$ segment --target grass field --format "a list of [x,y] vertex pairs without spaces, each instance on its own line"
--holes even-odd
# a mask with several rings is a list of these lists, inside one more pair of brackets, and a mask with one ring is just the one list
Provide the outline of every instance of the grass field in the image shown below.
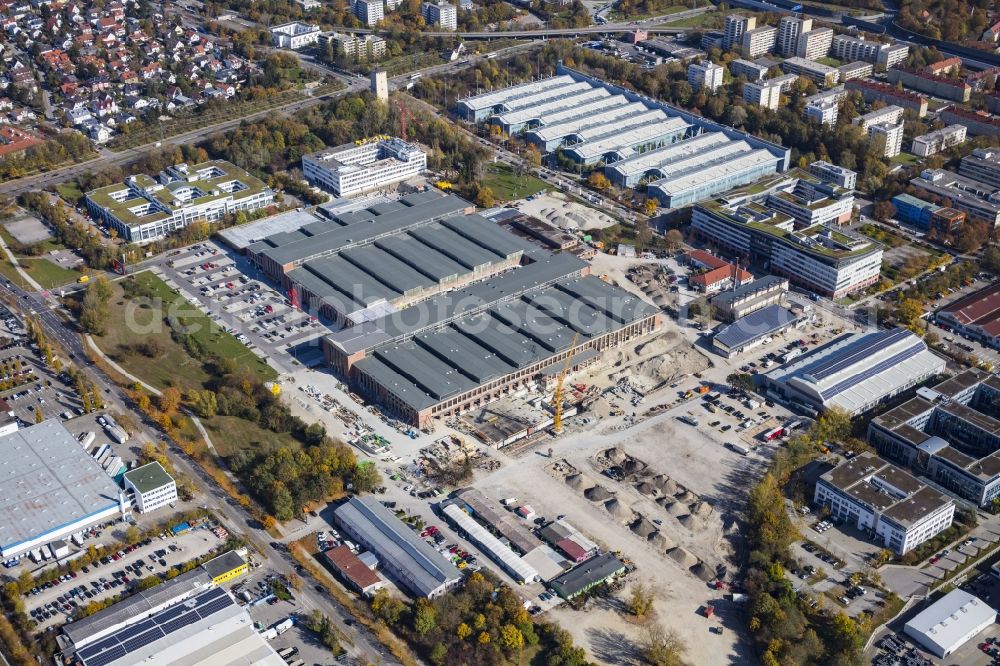
[[831,57],[827,57],[816,58],[816,62],[832,67],[841,67],[841,61]]
[[83,273],[77,270],[64,268],[44,258],[38,257],[18,259],[25,271],[29,275],[45,289],[51,289],[75,282]]
[[28,283],[23,279],[21,275],[7,259],[5,255],[0,258],[0,274],[6,279],[23,289],[24,288],[28,287]]
[[266,453],[281,447],[297,449],[301,447],[300,443],[288,433],[277,433],[261,428],[258,424],[236,417],[220,416],[202,420],[218,452],[223,458],[228,458],[239,450],[249,448],[255,452]]
[[911,166],[917,164],[921,161],[921,158],[915,155],[904,152],[890,158],[890,162],[894,165]]
[[703,27],[710,28],[719,27],[721,19],[721,13],[716,11],[711,11],[698,15],[684,18],[672,21],[668,20],[663,22],[659,27],[689,27],[694,28]]
[[57,184],[56,189],[59,195],[65,200],[75,206],[84,197],[84,193],[79,188],[76,183],[71,181],[71,182]]
[[[110,321],[118,323],[109,327],[106,335],[94,339],[98,345],[125,369],[157,387],[177,386],[183,390],[202,387],[211,379],[200,361],[191,357],[185,348],[173,340],[170,326],[165,318],[172,318],[183,325],[208,354],[236,360],[242,368],[249,369],[265,380],[274,379],[277,372],[249,350],[231,335],[225,332],[206,315],[183,299],[154,274],[143,272],[129,278],[139,281],[153,297],[153,303],[136,304],[126,299],[119,283],[113,283],[114,294],[109,304]],[[133,347],[149,340],[156,340],[162,352],[151,358],[134,351]]]
[[487,186],[491,189],[496,199],[506,201],[526,197],[549,188],[549,185],[540,179],[530,175],[520,176],[515,175],[511,166],[500,163],[495,163],[488,167],[487,174],[482,180],[482,185]]

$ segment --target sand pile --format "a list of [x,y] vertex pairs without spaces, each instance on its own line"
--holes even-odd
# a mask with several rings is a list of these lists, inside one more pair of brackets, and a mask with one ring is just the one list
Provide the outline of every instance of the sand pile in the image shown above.
[[683,504],[679,502],[675,502],[665,507],[669,514],[675,516],[679,516],[686,515],[688,511],[687,507]]
[[667,535],[660,531],[657,532],[649,536],[648,539],[655,547],[661,551],[667,551],[677,546]]
[[677,547],[669,551],[668,555],[679,564],[685,568],[689,568],[699,563],[698,558],[682,547]]
[[659,490],[656,486],[651,483],[647,482],[644,482],[637,484],[636,489],[641,493],[650,497],[654,497],[659,494]]
[[626,474],[631,475],[637,474],[646,468],[646,464],[633,458],[629,458],[621,465]]
[[605,503],[605,510],[611,515],[622,522],[627,523],[633,522],[635,518],[635,513],[623,503],[616,499],[611,499]]
[[689,491],[685,491],[675,496],[677,501],[685,504],[689,504],[694,502],[698,500],[698,496]]
[[700,518],[707,518],[711,516],[713,512],[712,507],[707,503],[703,501],[697,501],[691,507],[692,513]]
[[583,491],[592,488],[596,485],[595,481],[586,475],[581,473],[579,473],[566,476],[565,483],[571,487],[579,491]]
[[584,496],[589,500],[593,502],[601,502],[613,497],[613,493],[612,493],[602,486],[598,485],[585,491]]
[[657,484],[663,494],[673,496],[677,491],[678,486],[676,482],[669,477],[664,476]]
[[635,534],[645,539],[649,539],[653,534],[657,533],[656,527],[647,519],[643,517],[640,517],[633,522],[630,528]]
[[628,457],[621,449],[616,447],[605,450],[602,455],[615,464],[621,465]]
[[678,520],[683,526],[692,531],[700,531],[704,526],[703,521],[696,516],[688,514],[678,517]]
[[704,562],[699,561],[688,569],[696,576],[705,582],[709,582],[715,579],[715,574]]
[[639,344],[629,353],[621,350],[611,358],[615,361],[610,365],[616,369],[608,375],[613,382],[626,377],[635,385],[647,388],[705,370],[708,366],[708,361],[704,356],[695,351],[689,343],[674,334],[659,336],[653,340]]

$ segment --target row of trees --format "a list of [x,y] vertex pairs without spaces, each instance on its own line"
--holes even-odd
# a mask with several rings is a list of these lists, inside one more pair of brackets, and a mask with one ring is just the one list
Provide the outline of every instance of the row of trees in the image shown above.
[[83,257],[89,267],[98,270],[105,270],[111,267],[118,254],[114,245],[105,242],[96,229],[80,222],[76,222],[71,219],[71,210],[60,201],[53,201],[48,193],[42,192],[28,192],[19,197],[21,205],[35,214],[47,224],[54,238],[63,245],[77,249],[78,254]]
[[21,152],[0,157],[0,180],[5,180],[19,178],[41,170],[48,170],[63,164],[83,161],[95,156],[89,140],[81,133],[74,131],[60,133],[40,144],[31,147]]

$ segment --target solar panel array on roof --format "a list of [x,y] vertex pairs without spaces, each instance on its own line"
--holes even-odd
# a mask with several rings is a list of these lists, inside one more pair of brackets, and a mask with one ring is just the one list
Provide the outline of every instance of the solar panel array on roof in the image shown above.
[[886,348],[891,345],[908,337],[911,333],[905,328],[896,328],[890,330],[877,333],[864,340],[859,344],[850,348],[843,353],[834,355],[810,368],[807,375],[817,381],[821,380],[836,373],[848,368],[874,353]]
[[223,588],[212,588],[133,625],[127,626],[99,641],[78,650],[77,656],[84,666],[105,666],[175,632],[183,627],[208,618],[225,609],[235,607],[235,601]]
[[924,351],[926,347],[922,341],[919,341],[900,352],[880,362],[867,367],[821,392],[821,398],[827,400],[868,379],[909,359]]

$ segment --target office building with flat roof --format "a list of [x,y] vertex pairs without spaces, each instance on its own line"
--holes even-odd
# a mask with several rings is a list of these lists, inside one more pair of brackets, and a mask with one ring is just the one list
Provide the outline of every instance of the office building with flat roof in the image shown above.
[[240,168],[219,159],[196,165],[179,164],[168,168],[155,178],[142,174],[128,177],[124,183],[92,190],[86,194],[85,203],[91,216],[117,232],[120,238],[133,243],[145,243],[160,239],[195,222],[217,222],[227,215],[242,211],[251,212],[272,205],[275,193],[261,181]]
[[163,469],[159,462],[154,461],[145,465],[126,471],[123,477],[124,488],[132,493],[133,504],[140,513],[146,513],[175,502],[178,498],[175,480]]
[[817,101],[811,102],[806,105],[803,112],[806,119],[813,122],[824,125],[835,125],[839,116],[839,101],[831,99],[823,99]]
[[935,211],[939,210],[940,206],[905,193],[894,196],[891,200],[896,212],[894,217],[898,221],[915,225],[925,229],[929,229],[931,216]]
[[742,353],[753,349],[796,325],[801,319],[790,310],[777,304],[769,304],[721,328],[713,336],[713,350],[725,357],[732,358]]
[[722,321],[731,323],[763,308],[773,304],[781,305],[788,290],[789,284],[786,278],[768,275],[732,289],[721,292],[713,296],[710,302]]
[[472,122],[492,122],[507,131],[520,132],[545,154],[561,150],[563,155],[582,165],[604,165],[604,173],[610,181],[622,187],[642,187],[660,200],[662,206],[677,208],[749,183],[762,176],[788,169],[789,150],[687,112],[560,66],[556,76],[460,100],[457,106],[461,115]]
[[350,197],[395,185],[426,171],[426,154],[416,145],[397,138],[380,138],[326,150],[301,157],[303,174],[310,183],[328,190],[338,197]]
[[1000,397],[1000,379],[982,370],[970,369],[929,388],[918,389],[916,397],[871,420],[868,431],[868,441],[885,457],[909,466],[919,475],[927,477],[940,486],[979,506],[986,506],[1000,495],[1000,422],[995,407]]
[[693,63],[689,64],[687,74],[688,82],[695,91],[705,88],[711,92],[713,92],[723,85],[724,77],[724,68],[711,62],[707,61]]
[[768,393],[802,410],[815,413],[834,407],[853,415],[861,414],[942,372],[945,367],[945,359],[932,352],[922,340],[907,329],[897,328],[877,332],[846,334],[825,345],[814,349],[767,373],[765,379]]
[[759,82],[764,80],[767,76],[769,66],[741,59],[735,59],[729,63],[729,70],[731,75],[734,79],[742,76],[749,82]]
[[965,142],[967,131],[965,126],[956,124],[948,126],[914,138],[912,142],[911,152],[921,157],[929,156]]
[[925,169],[919,176],[911,179],[910,184],[922,195],[951,200],[951,206],[968,214],[969,218],[986,222],[992,228],[1000,224],[1000,202],[1000,188],[984,182],[941,169]]
[[856,187],[857,173],[851,170],[822,160],[818,160],[810,164],[808,168],[809,172],[814,175],[825,181],[847,190],[854,190]]
[[5,558],[20,555],[98,524],[119,519],[130,510],[118,485],[69,431],[55,418],[0,436],[0,450],[5,451],[0,467],[0,555]]
[[[977,148],[961,159],[958,172],[962,176],[996,188],[1000,188],[1000,152],[996,149],[987,149]],[[965,127],[959,125],[954,127]]]
[[866,237],[830,224],[819,224],[796,231],[794,218],[770,207],[764,202],[748,201],[746,197],[734,196],[698,203],[692,211],[692,229],[699,238],[743,259],[747,265],[769,265],[771,273],[788,277],[791,283],[832,298],[839,298],[874,284],[879,279],[883,249],[879,244]]
[[743,86],[743,98],[747,103],[766,108],[771,110],[775,110],[779,107],[782,90],[782,86],[771,81],[751,82],[747,81]]
[[953,589],[904,624],[904,633],[918,643],[932,654],[942,659],[953,654],[974,637],[996,622],[997,612],[991,605],[962,589]]
[[863,61],[855,61],[838,67],[840,74],[840,80],[843,82],[853,79],[864,79],[871,76],[874,72],[874,66],[870,63]]
[[878,544],[900,555],[904,554],[948,528],[952,524],[955,508],[954,502],[940,492],[922,483],[905,471],[881,459],[871,452],[863,452],[822,475],[817,481],[814,496],[814,503],[829,508],[833,520],[846,520],[875,539]]
[[433,598],[441,595],[460,584],[463,575],[452,564],[377,500],[371,497],[352,497],[337,507],[334,514],[336,522],[350,539],[376,555],[381,563],[382,570],[415,596]]
[[277,47],[295,50],[300,49],[318,42],[320,31],[319,26],[298,22],[290,22],[271,28],[272,44]]

